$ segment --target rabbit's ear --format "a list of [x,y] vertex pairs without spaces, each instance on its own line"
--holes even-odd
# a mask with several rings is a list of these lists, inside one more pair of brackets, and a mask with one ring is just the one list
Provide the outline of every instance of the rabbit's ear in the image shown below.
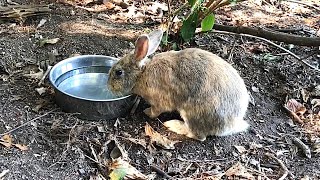
[[135,46],[135,50],[134,55],[135,61],[137,61],[139,62],[139,66],[142,67],[146,62],[146,57],[154,53],[157,49],[160,43],[162,38],[163,32],[162,30],[156,30],[147,35],[141,35],[136,41]]
[[136,41],[135,46],[135,50],[134,55],[135,61],[141,61],[148,55],[147,52],[148,54],[149,44],[149,37],[145,35],[141,35]]
[[150,40],[147,55],[148,56],[154,53],[157,49],[160,44],[161,40],[162,40],[163,32],[161,29],[157,29],[159,30],[155,30],[148,34],[149,40]]

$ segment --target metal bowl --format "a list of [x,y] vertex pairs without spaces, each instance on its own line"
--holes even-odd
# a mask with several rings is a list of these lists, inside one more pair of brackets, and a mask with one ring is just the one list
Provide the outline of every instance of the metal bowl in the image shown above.
[[127,115],[135,101],[136,97],[135,95],[130,95],[122,97],[116,97],[109,91],[107,86],[108,74],[111,67],[118,60],[112,57],[99,55],[83,55],[66,59],[56,64],[51,70],[49,74],[49,79],[55,90],[55,99],[57,104],[66,112],[77,113],[79,118],[90,120],[107,119],[113,119],[119,117],[123,117]]

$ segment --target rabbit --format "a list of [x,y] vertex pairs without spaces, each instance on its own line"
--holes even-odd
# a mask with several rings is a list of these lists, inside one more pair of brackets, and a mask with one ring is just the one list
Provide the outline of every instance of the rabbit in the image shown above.
[[225,136],[245,131],[250,126],[244,119],[249,102],[249,95],[243,80],[235,69],[228,63],[218,56],[210,52],[196,48],[189,48],[178,51],[170,51],[157,54],[151,58],[147,58],[157,50],[162,38],[163,30],[155,30],[149,34],[139,36],[135,43],[135,50],[126,55],[113,65],[109,72],[108,87],[115,95],[123,96],[129,94],[137,94],[146,100],[152,106],[143,112],[151,118],[155,118],[164,112],[178,111],[183,121],[179,120],[170,120],[163,123],[171,131],[201,141],[205,141],[207,136]]

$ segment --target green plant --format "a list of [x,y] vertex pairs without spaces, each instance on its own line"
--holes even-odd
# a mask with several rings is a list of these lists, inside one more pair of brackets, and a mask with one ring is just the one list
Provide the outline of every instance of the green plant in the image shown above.
[[201,31],[204,32],[212,30],[213,27],[215,22],[215,13],[214,13],[217,8],[236,3],[236,0],[208,0],[210,1],[206,2],[203,0],[188,0],[188,4],[191,6],[190,11],[190,12],[185,19],[184,17],[183,24],[180,30],[179,31],[181,36],[184,41],[188,41],[193,37],[194,37],[196,29],[200,24],[201,26]]

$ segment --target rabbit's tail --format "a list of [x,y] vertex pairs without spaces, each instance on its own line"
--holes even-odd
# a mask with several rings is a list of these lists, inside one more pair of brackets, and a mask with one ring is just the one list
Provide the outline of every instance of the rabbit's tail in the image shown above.
[[217,136],[225,136],[234,134],[246,131],[249,127],[249,126],[248,122],[244,121],[243,118],[244,117],[237,117],[232,120],[228,122],[230,123],[225,124],[225,125],[220,131],[215,134]]

